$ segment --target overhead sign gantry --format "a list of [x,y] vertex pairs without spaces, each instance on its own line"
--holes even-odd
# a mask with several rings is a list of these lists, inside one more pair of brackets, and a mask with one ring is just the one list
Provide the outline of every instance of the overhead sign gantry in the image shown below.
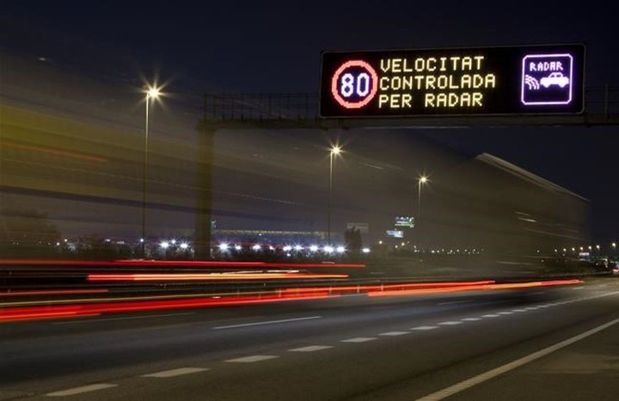
[[320,101],[320,116],[337,118],[354,117],[404,117],[442,115],[501,115],[576,114],[584,112],[584,63],[585,49],[583,45],[537,46],[437,49],[369,51],[353,52],[323,52]]

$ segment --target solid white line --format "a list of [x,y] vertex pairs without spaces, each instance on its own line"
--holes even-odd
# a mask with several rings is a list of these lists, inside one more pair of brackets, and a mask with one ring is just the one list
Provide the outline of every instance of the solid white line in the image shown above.
[[510,315],[514,312],[508,311],[503,311],[501,312],[497,313],[500,315]]
[[390,331],[392,332],[388,332],[380,333],[379,336],[399,336],[409,334],[411,333],[407,331]]
[[249,356],[243,357],[227,360],[224,362],[235,363],[250,363],[268,360],[278,358],[278,356],[272,355],[251,355],[253,356]]
[[524,309],[515,309],[513,310],[512,311],[512,312],[519,313],[525,312],[528,310]]
[[486,315],[482,315],[482,318],[491,318],[500,317],[500,315],[496,314],[488,314]]
[[477,321],[481,320],[481,318],[475,317],[469,317],[467,318],[463,318],[462,321]]
[[416,401],[439,401],[496,377],[534,361],[595,334],[609,327],[619,323],[619,319],[615,319],[602,325],[570,338],[538,351],[496,368],[470,378],[438,391],[417,399]]
[[255,326],[262,325],[277,324],[291,322],[307,320],[316,319],[322,318],[322,316],[309,316],[307,317],[303,317],[286,319],[266,321],[257,322],[240,324],[222,326],[218,326],[211,328],[214,330],[228,329],[233,328],[237,328]]
[[344,339],[346,340],[341,340],[341,342],[348,343],[362,343],[375,340],[378,339],[375,337],[354,337],[356,338]]
[[185,367],[187,368],[180,368],[163,371],[142,375],[142,377],[163,378],[167,378],[174,377],[182,375],[190,374],[210,370],[207,368]]
[[86,323],[107,321],[128,320],[165,317],[173,316],[177,316],[190,315],[195,313],[193,312],[185,312],[181,313],[159,314],[146,315],[144,316],[133,316],[117,317],[109,318],[87,319],[72,321],[68,321],[54,322],[51,324],[58,325],[77,324]]
[[94,384],[77,387],[64,390],[57,391],[46,394],[46,396],[53,397],[57,397],[75,395],[95,391],[115,387],[117,386],[117,384],[103,383],[97,383],[99,384]]
[[426,331],[436,329],[439,327],[437,326],[418,326],[411,329],[412,330]]
[[333,348],[333,346],[321,345],[313,345],[311,346],[302,347],[298,348],[290,349],[287,351],[294,352],[311,352],[323,350]]
[[463,323],[460,321],[444,321],[446,322],[442,322],[438,323],[438,325],[447,326],[458,325]]

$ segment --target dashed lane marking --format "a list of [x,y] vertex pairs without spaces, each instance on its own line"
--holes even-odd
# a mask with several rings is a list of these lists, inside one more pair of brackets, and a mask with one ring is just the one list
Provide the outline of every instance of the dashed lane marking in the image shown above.
[[209,370],[208,368],[188,367],[180,368],[163,371],[142,375],[142,377],[157,378],[169,378],[183,375],[196,373],[205,371]]

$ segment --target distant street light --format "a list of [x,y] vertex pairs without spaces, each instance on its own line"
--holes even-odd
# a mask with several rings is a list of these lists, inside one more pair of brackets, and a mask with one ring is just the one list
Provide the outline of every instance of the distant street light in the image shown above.
[[332,203],[333,181],[334,158],[342,153],[342,148],[338,145],[333,145],[330,149],[329,157],[330,161],[329,178],[329,189],[328,212],[328,227],[327,231],[328,239],[328,244],[331,244],[331,227]]
[[[142,189],[142,233],[141,238],[146,239],[146,205],[147,183],[148,155],[149,124],[150,100],[158,100],[161,94],[160,89],[156,86],[151,86],[149,85],[145,91],[145,130],[144,143],[143,166]],[[145,240],[142,244],[142,257],[146,258],[145,245]]]
[[419,177],[418,182],[418,218],[422,217],[421,216],[421,194],[422,186],[428,182],[428,177],[424,175],[423,175]]

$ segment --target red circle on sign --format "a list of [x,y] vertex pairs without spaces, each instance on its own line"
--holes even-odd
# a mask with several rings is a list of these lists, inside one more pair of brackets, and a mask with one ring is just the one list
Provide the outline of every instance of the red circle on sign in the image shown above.
[[[363,107],[369,103],[377,93],[378,85],[378,76],[376,72],[367,62],[360,60],[349,60],[341,65],[332,76],[331,87],[331,92],[334,99],[343,107],[349,109],[358,109]],[[337,85],[339,78],[344,71],[351,67],[359,67],[363,69],[371,76],[372,84],[370,92],[363,100],[355,102],[351,102],[344,99],[339,93]]]

